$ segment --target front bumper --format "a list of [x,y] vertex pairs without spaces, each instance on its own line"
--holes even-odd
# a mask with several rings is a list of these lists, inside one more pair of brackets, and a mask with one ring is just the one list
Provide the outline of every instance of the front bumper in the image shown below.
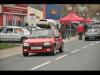
[[100,40],[100,34],[99,36],[97,35],[92,35],[90,36],[85,36],[85,40]]
[[42,49],[31,49],[31,47],[29,46],[27,47],[23,46],[22,49],[23,47],[23,52],[32,53],[43,53],[52,52],[53,51],[53,47],[52,46],[42,47]]

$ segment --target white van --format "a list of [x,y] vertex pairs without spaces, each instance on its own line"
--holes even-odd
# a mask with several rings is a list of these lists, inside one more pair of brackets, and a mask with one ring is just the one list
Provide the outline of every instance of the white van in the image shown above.
[[44,21],[46,21],[57,27],[57,29],[60,29],[61,25],[59,21],[59,20],[47,19],[37,19],[37,22]]

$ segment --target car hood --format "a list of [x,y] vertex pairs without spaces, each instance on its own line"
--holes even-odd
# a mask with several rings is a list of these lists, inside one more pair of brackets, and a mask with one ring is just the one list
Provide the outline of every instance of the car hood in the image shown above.
[[36,39],[32,38],[30,39],[28,39],[23,42],[26,43],[38,43],[41,42],[39,43],[44,42],[54,42],[54,38],[34,38]]

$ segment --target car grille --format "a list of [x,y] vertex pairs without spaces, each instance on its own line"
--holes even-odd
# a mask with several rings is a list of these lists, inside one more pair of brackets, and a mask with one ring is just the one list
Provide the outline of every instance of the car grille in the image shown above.
[[30,44],[30,46],[35,47],[40,46],[44,46],[43,43],[33,43],[35,44]]
[[47,48],[51,46],[44,46],[44,43],[36,43],[34,44],[30,44],[30,47],[40,47]]

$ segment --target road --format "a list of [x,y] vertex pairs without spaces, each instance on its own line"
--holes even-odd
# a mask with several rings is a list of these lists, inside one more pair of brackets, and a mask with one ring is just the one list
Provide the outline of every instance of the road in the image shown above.
[[67,43],[65,41],[64,46],[64,53],[57,53],[57,55],[55,56],[46,55],[36,54],[31,54],[30,56],[26,57],[25,57],[21,54],[19,54],[8,57],[1,59],[0,60],[0,70],[25,70],[34,71],[39,70],[46,71],[44,70],[48,71],[47,70],[53,71],[57,70],[58,72],[58,70],[67,71],[71,70],[71,71],[75,70],[73,71],[86,70],[84,71],[89,70],[100,70],[100,41],[89,41],[79,40],[75,40]]

